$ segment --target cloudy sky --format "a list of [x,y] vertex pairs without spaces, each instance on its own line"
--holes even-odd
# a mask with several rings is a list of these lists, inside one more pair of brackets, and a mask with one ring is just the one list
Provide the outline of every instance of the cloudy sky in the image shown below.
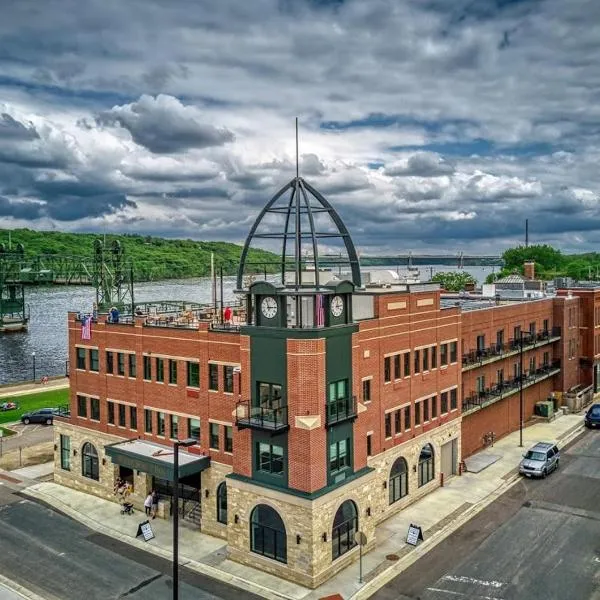
[[21,0],[4,5],[0,22],[0,227],[122,232],[242,242],[258,211],[280,187],[295,175],[294,117],[300,117],[300,173],[327,197],[341,215],[361,252],[431,251],[495,253],[523,239],[524,221],[528,217],[532,241],[553,243],[568,252],[599,248],[600,237],[598,198],[600,187],[600,2],[594,0],[80,0]]

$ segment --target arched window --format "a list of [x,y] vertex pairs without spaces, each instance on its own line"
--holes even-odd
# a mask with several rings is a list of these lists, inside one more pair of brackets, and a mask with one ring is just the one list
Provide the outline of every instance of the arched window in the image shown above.
[[398,457],[392,466],[389,478],[389,504],[392,504],[408,494],[408,471],[407,464],[404,458]]
[[220,523],[227,524],[227,490],[226,483],[222,482],[217,489],[217,521]]
[[99,467],[98,454],[95,446],[88,442],[83,445],[82,452],[82,476],[98,481],[99,479]]
[[432,444],[427,444],[422,449],[419,457],[418,476],[418,482],[419,488],[434,479],[434,454]]
[[274,509],[266,505],[262,504],[256,506],[253,510],[251,516],[251,550],[256,553],[269,557],[283,563],[287,563],[287,543],[285,526],[280,516]]
[[333,522],[332,535],[332,556],[333,560],[346,553],[356,545],[355,539],[355,535],[358,530],[358,515],[356,506],[353,501],[347,500],[338,508]]

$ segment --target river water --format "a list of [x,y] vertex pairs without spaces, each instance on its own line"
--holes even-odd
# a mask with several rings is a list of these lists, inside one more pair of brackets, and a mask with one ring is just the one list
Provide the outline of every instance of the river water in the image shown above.
[[[71,286],[69,287],[30,287],[26,289],[26,302],[30,309],[29,331],[20,333],[0,334],[0,384],[33,379],[33,370],[35,361],[36,378],[64,374],[67,356],[67,311],[91,312],[95,296],[95,288],[86,286]],[[211,303],[211,278],[195,278],[191,279],[140,283],[135,285],[135,301],[183,300],[192,302]],[[419,266],[422,280],[427,280],[438,271],[453,271],[457,268],[444,265]],[[495,267],[475,267],[465,267],[464,271],[469,272],[481,283]],[[224,297],[227,302],[232,298],[235,284],[235,277],[224,277]],[[404,271],[406,267],[400,266],[400,272]],[[386,267],[395,271],[396,267]]]

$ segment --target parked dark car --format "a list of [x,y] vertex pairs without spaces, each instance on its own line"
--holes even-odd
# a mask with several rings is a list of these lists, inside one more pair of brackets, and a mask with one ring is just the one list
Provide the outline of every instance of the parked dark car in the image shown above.
[[593,404],[585,415],[584,420],[585,426],[589,428],[600,427],[600,404]]
[[36,423],[40,423],[48,425],[52,425],[54,416],[58,414],[58,409],[54,408],[44,408],[39,410],[26,413],[21,416],[21,421],[23,424]]

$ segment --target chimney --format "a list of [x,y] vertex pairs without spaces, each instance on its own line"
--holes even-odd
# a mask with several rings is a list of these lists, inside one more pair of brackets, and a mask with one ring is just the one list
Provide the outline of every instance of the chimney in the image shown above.
[[524,266],[524,275],[526,279],[533,280],[535,277],[535,261],[525,261]]

